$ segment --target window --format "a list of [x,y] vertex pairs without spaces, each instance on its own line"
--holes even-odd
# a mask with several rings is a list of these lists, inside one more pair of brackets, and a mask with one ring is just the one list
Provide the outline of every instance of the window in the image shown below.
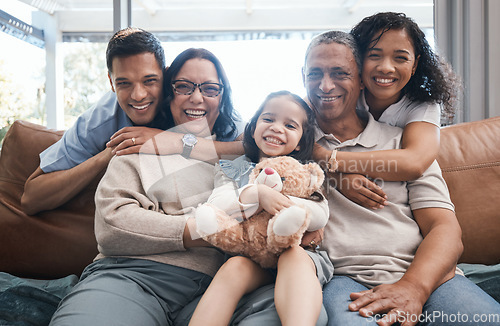
[[[188,20],[178,17],[170,17],[163,7],[171,5],[173,10],[189,15],[208,11],[220,18],[229,12],[236,12],[238,17],[260,23],[264,21],[271,24],[287,22],[297,30],[292,31],[260,30],[236,30],[240,21],[232,19],[229,23],[235,26],[208,34],[204,32],[154,32],[163,41],[168,65],[178,53],[189,47],[203,47],[211,51],[221,60],[231,82],[235,107],[247,121],[270,92],[286,89],[305,97],[305,91],[302,84],[301,72],[306,48],[311,38],[322,30],[331,29],[342,29],[347,30],[364,17],[378,11],[388,10],[403,11],[416,20],[425,30],[429,41],[433,40],[432,18],[433,14],[433,0],[408,1],[402,4],[399,0],[386,0],[381,3],[375,1],[365,2],[353,0],[316,0],[307,3],[298,0],[282,1],[255,0],[251,2],[242,2],[231,2],[231,6],[221,0],[208,5],[200,0],[191,0],[183,2],[158,3],[156,8],[139,8],[143,5],[133,2],[133,22],[138,22],[145,17],[158,22],[158,16],[174,18],[169,20],[164,19],[166,30],[174,28],[167,23],[184,26]],[[59,0],[57,8],[49,8],[50,1],[39,1],[39,11],[59,10],[70,18],[59,17],[66,27],[72,23],[81,28],[71,27],[81,32],[62,31],[64,45],[57,47],[64,53],[64,128],[71,126],[77,116],[87,109],[110,89],[105,62],[105,47],[110,35],[94,31],[112,20],[112,1],[91,2]],[[45,114],[44,81],[45,51],[0,32],[0,40],[10,51],[0,51],[0,70],[3,76],[11,76],[11,87],[14,105],[0,110],[0,128],[5,126],[14,119],[25,119],[44,124],[49,120]],[[16,0],[5,0],[2,9],[31,24],[31,12],[37,9]],[[95,17],[89,31],[81,30],[89,26],[88,19],[77,20],[78,14],[70,10],[80,7],[96,6]],[[189,25],[196,29],[211,22],[201,19],[189,19]],[[321,30],[313,31],[306,25],[323,19]],[[226,25],[226,20],[220,19],[213,26]],[[5,103],[9,96],[2,95],[1,101]],[[273,18],[269,21],[261,11]],[[47,113],[51,118],[56,113],[52,111]],[[283,17],[277,17],[275,13],[284,13]],[[150,15],[156,10],[155,17]],[[3,40],[10,37],[9,42]]]

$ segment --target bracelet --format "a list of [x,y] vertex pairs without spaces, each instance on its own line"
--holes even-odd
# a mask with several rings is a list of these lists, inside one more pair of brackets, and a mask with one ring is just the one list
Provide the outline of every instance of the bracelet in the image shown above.
[[327,163],[327,166],[328,172],[333,173],[337,171],[338,170],[339,164],[336,158],[337,152],[337,151],[338,150],[334,149]]

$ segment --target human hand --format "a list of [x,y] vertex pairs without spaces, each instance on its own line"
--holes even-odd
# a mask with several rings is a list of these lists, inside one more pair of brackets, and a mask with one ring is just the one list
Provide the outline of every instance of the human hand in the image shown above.
[[324,233],[324,228],[315,231],[305,232],[302,239],[301,245],[304,247],[311,247],[314,249],[322,242]]
[[361,316],[369,317],[375,314],[387,314],[376,322],[380,326],[390,326],[396,322],[400,322],[401,326],[414,326],[419,321],[419,317],[422,312],[423,306],[427,300],[423,290],[419,288],[410,282],[401,280],[393,284],[387,284],[381,285],[369,290],[353,293],[350,296],[353,301],[349,306],[349,310],[354,311],[358,311]]
[[196,230],[196,221],[195,219],[191,217],[186,220],[186,222],[183,234],[183,243],[185,248],[200,247],[211,247],[212,245],[201,238],[201,237]]
[[[159,129],[152,128],[146,127],[124,127],[111,136],[110,141],[105,145],[108,147],[113,149],[113,154],[119,155],[123,155],[136,153],[143,152],[146,148],[141,148],[146,142],[164,131]],[[155,153],[153,146],[147,146],[152,148],[150,153]]]
[[313,157],[316,162],[318,162],[319,165],[324,168],[326,167],[332,153],[332,151],[325,148],[317,143],[314,143],[313,152]]
[[290,199],[278,191],[274,190],[267,186],[262,184],[257,185],[258,197],[259,206],[264,210],[272,215],[274,215],[281,211],[282,209],[293,206],[295,204]]
[[384,191],[376,184],[364,176],[359,174],[334,173],[334,174],[328,173],[328,177],[332,176],[336,181],[337,189],[346,197],[352,201],[364,207],[374,209],[380,209],[387,205],[387,197]]

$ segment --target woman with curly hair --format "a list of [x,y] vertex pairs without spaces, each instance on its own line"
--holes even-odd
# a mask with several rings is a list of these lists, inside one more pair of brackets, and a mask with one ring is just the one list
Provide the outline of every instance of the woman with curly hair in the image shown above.
[[383,208],[386,204],[386,196],[378,186],[366,177],[388,181],[409,181],[418,178],[431,164],[437,157],[439,146],[441,116],[449,119],[453,117],[454,107],[460,87],[460,82],[447,63],[434,52],[427,41],[424,33],[413,20],[402,13],[383,12],[365,18],[352,29],[351,33],[355,38],[362,62],[361,75],[364,88],[358,101],[357,108],[362,111],[369,111],[377,121],[404,128],[402,148],[396,150],[359,153],[332,152],[316,146],[315,159],[327,161],[330,172],[339,172],[343,174],[330,173],[344,195],[357,203],[369,208]]

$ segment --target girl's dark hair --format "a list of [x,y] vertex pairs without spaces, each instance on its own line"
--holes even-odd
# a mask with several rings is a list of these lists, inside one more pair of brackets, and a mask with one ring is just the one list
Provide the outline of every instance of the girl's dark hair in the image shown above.
[[106,60],[108,71],[112,73],[112,62],[115,57],[126,57],[143,53],[150,53],[154,54],[156,60],[161,70],[165,69],[165,57],[164,50],[158,38],[151,33],[139,28],[131,27],[127,27],[115,33],[109,41],[106,52]]
[[219,108],[220,113],[214,125],[213,130],[218,139],[236,136],[237,130],[235,122],[233,122],[241,119],[239,115],[234,109],[232,101],[232,92],[230,84],[222,65],[216,56],[208,50],[201,48],[189,48],[178,55],[166,71],[164,75],[164,87],[165,103],[166,107],[165,112],[167,124],[167,129],[176,126],[170,109],[170,103],[175,95],[172,85],[172,82],[186,62],[192,59],[198,58],[207,60],[213,63],[216,69],[220,83],[224,85],[221,97]]
[[418,65],[414,74],[410,79],[408,83],[403,89],[403,93],[409,97],[412,101],[429,102],[429,101],[443,104],[444,110],[443,114],[449,118],[453,117],[458,99],[458,93],[461,88],[461,82],[458,76],[452,71],[451,66],[443,59],[434,53],[427,41],[423,32],[414,21],[403,13],[387,12],[382,12],[365,18],[352,29],[350,33],[354,36],[358,45],[362,58],[364,58],[368,50],[376,46],[382,35],[389,30],[405,30],[411,39],[415,50],[415,58],[419,57]]
[[283,96],[288,98],[296,103],[303,108],[306,113],[307,118],[302,125],[303,133],[299,143],[300,149],[289,154],[289,156],[293,157],[301,162],[306,162],[312,160],[312,155],[314,143],[314,130],[315,118],[314,113],[305,101],[300,96],[285,90],[270,93],[245,127],[243,145],[245,150],[245,154],[253,163],[258,163],[260,158],[260,151],[253,137],[257,122],[267,103],[272,99]]

